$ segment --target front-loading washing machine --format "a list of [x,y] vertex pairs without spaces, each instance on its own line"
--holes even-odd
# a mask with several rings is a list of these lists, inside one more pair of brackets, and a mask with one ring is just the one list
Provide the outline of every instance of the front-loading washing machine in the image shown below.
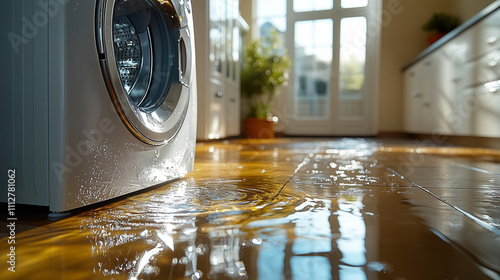
[[0,13],[2,19],[0,47],[2,66],[2,105],[1,172],[7,174],[0,200],[10,203],[9,207],[15,203],[48,206],[52,212],[61,212],[124,195],[182,177],[193,168],[196,133],[196,78],[191,4],[189,0],[10,0],[1,2]]

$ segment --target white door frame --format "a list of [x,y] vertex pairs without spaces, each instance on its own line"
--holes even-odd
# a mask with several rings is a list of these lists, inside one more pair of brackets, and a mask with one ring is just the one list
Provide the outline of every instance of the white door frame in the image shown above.
[[[287,0],[287,24],[286,43],[290,57],[293,61],[295,57],[294,48],[295,37],[295,22],[304,20],[333,19],[333,48],[332,65],[330,81],[330,113],[328,118],[322,119],[300,119],[295,116],[294,107],[294,101],[295,95],[294,90],[295,78],[293,65],[291,68],[289,86],[282,89],[287,96],[287,117],[285,121],[285,134],[291,135],[362,136],[376,135],[378,131],[378,93],[380,41],[382,0],[368,0],[368,7],[342,9],[339,0],[334,1],[334,6],[332,10],[305,12],[297,13],[293,11],[293,0]],[[339,106],[339,84],[338,80],[339,72],[340,37],[340,22],[343,17],[367,16],[367,31],[365,77],[364,114],[363,118],[353,119],[342,118],[337,114]]]

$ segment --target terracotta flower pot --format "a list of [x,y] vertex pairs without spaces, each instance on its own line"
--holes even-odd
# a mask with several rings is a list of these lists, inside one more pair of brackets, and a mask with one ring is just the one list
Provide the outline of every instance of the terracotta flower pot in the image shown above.
[[275,132],[275,125],[274,121],[260,118],[246,118],[244,121],[244,129],[246,138],[256,138],[261,139],[274,138]]
[[440,39],[447,34],[445,33],[432,33],[434,34],[429,34],[428,37],[428,42],[429,46],[431,45]]

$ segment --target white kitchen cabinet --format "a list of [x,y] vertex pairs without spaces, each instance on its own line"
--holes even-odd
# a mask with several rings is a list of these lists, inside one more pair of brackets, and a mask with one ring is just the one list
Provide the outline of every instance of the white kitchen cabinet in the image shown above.
[[500,6],[496,11],[465,29],[459,34],[425,55],[419,57],[418,61],[405,69],[405,131],[410,133],[429,134],[439,133],[447,135],[477,136],[488,137],[500,137],[500,12]]
[[205,1],[192,1],[195,32],[198,93],[198,123],[197,138],[202,140],[223,138],[240,135],[240,69],[241,35],[244,24],[239,13],[239,0],[207,0]]

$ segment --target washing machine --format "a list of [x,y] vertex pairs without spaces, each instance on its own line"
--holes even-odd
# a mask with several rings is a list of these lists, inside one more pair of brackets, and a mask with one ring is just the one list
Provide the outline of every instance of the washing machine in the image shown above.
[[129,194],[183,177],[193,168],[196,131],[196,78],[191,4],[189,0],[8,0],[1,3],[0,14],[2,18],[0,48],[2,66],[1,85],[2,108],[1,171],[6,175],[2,188],[1,201],[9,203],[9,207],[21,204],[48,206],[51,212],[62,212]]

